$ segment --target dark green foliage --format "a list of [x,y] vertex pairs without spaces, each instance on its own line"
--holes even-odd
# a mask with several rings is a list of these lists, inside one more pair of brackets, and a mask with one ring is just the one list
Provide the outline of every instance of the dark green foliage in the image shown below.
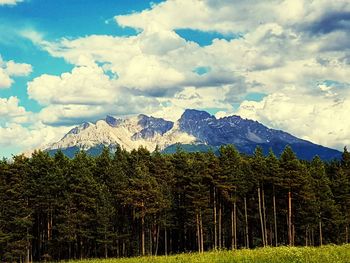
[[118,147],[113,155],[105,148],[98,157],[91,157],[83,152],[77,152],[71,160],[58,150],[53,157],[43,152],[35,152],[30,159],[18,155],[10,161],[0,160],[0,261],[28,261],[57,260],[99,257],[121,257],[145,254],[149,255],[208,250],[218,247],[227,248],[254,247],[264,245],[288,244],[297,245],[315,245],[333,243],[345,243],[349,242],[350,206],[350,155],[345,147],[341,162],[324,163],[318,156],[310,162],[298,160],[290,147],[285,148],[279,159],[272,152],[265,157],[261,148],[257,148],[253,156],[242,156],[232,145],[220,147],[216,155],[213,151],[189,153],[178,148],[174,154],[151,153],[142,147],[129,153]]

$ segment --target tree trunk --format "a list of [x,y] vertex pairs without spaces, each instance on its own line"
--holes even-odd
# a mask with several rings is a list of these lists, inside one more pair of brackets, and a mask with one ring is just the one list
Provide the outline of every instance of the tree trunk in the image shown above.
[[275,187],[274,185],[273,188],[273,202],[274,218],[274,234],[275,244],[276,248],[278,246],[278,242],[277,227],[277,219],[276,204]]
[[169,251],[172,252],[173,250],[173,244],[172,231],[170,231],[169,244]]
[[264,186],[262,183],[262,198],[263,214],[264,229],[264,233],[265,245],[268,245],[267,228],[266,217],[265,197],[264,192]]
[[322,228],[322,222],[320,217],[319,224],[319,232],[320,246],[324,245],[323,244]]
[[273,227],[271,221],[270,223],[269,229],[270,243],[272,246],[273,242],[273,237],[274,239],[273,235],[274,236],[272,232]]
[[105,258],[108,258],[108,253],[107,238],[105,233],[105,242],[104,246]]
[[153,253],[153,249],[152,234],[152,225],[149,229],[149,255],[153,256],[152,255]]
[[308,225],[305,230],[305,245],[307,248],[308,244]]
[[249,228],[248,223],[247,208],[247,200],[245,195],[244,199],[245,215],[245,228],[246,232],[245,230],[246,234],[245,232],[246,236],[246,247],[249,248],[249,231],[248,233]]
[[27,227],[26,231],[27,229],[26,244],[26,257],[25,262],[28,263],[30,262],[30,247],[29,234],[29,230]]
[[52,213],[53,213],[51,208],[49,208],[48,213],[47,229],[47,237],[48,241],[51,241],[52,237],[52,231],[53,221],[53,217]]
[[213,212],[214,228],[214,250],[218,249],[217,248],[217,223],[216,206],[216,189],[214,186],[213,197]]
[[222,246],[222,208],[220,200],[219,201],[219,213],[218,217],[219,215],[218,222],[219,220],[218,225],[218,243],[219,241],[218,247],[221,248]]
[[80,240],[80,260],[84,259],[83,258],[83,242],[81,238]]
[[167,229],[165,226],[164,233],[164,244],[165,254],[167,257],[168,252],[168,248],[167,235]]
[[69,242],[68,251],[68,258],[70,261],[71,257],[71,249],[72,245],[71,247],[71,242]]
[[237,205],[235,200],[234,205],[234,248],[237,249]]
[[262,210],[261,193],[260,186],[259,184],[258,191],[258,195],[259,209],[259,213],[261,228],[261,233],[263,246],[265,246],[266,242],[265,244],[265,240],[264,226],[263,219]]
[[157,227],[157,231],[156,242],[155,254],[157,257],[158,253],[159,241],[160,228],[158,223]]
[[346,237],[345,240],[346,238],[345,243],[347,244],[349,240],[348,227],[348,226],[347,224],[345,228],[345,233]]
[[144,227],[145,222],[143,213],[142,211],[141,220],[141,253],[143,257],[145,254],[145,225]]
[[203,230],[202,215],[200,211],[200,237],[201,243],[200,241],[201,245],[201,251],[203,254],[204,250],[204,241]]
[[288,196],[288,240],[290,247],[292,244],[292,204],[291,189],[289,189]]
[[196,222],[197,238],[197,243],[198,251],[200,254],[201,250],[200,230],[199,221],[199,216],[197,211],[196,216]]
[[234,209],[232,204],[231,207],[231,249],[234,250],[235,246],[234,231]]

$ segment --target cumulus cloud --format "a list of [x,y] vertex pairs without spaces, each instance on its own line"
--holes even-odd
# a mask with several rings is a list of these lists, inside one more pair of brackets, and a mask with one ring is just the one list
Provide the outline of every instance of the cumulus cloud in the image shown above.
[[23,0],[0,0],[0,6],[5,5],[16,5],[18,3],[23,2]]
[[22,106],[19,105],[19,98],[12,96],[8,98],[0,98],[0,147],[15,149],[30,150],[50,143],[59,139],[66,132],[72,127],[66,126],[55,127],[47,125],[40,121],[40,117],[29,111],[28,111]]
[[66,126],[56,127],[49,126],[39,123],[29,127],[25,127],[19,124],[14,123],[10,123],[2,127],[0,125],[0,147],[14,147],[23,149],[24,151],[39,148],[44,145],[46,145],[58,140],[62,137],[62,135],[69,131],[72,127],[64,127]]
[[[292,132],[296,135],[333,147],[342,147],[344,132],[349,129],[340,118],[346,116],[345,106],[349,99],[348,87],[350,71],[349,24],[350,3],[346,1],[273,0],[269,1],[207,0],[173,0],[151,5],[150,9],[126,15],[115,16],[115,20],[121,26],[140,29],[135,36],[122,37],[94,35],[72,39],[65,38],[50,42],[45,40],[44,36],[34,31],[23,31],[22,35],[55,57],[63,58],[68,62],[75,65],[74,69],[59,76],[41,75],[28,84],[28,95],[44,106],[38,117],[44,124],[57,125],[70,125],[83,120],[92,120],[109,113],[119,115],[143,112],[176,120],[185,108],[220,108],[219,117],[235,111],[235,105],[242,103],[237,113],[260,121],[276,128]],[[210,45],[202,46],[192,41],[187,41],[176,33],[176,29],[190,29],[211,32],[232,36],[232,40],[214,39]],[[270,94],[260,102],[244,101],[246,95],[252,92]],[[0,86],[11,86],[11,74],[0,68]],[[332,109],[341,117],[330,120]],[[307,124],[313,124],[312,131],[308,130]],[[326,129],[327,122],[332,129]]]
[[12,85],[13,81],[12,77],[27,76],[32,72],[32,66],[28,64],[24,63],[17,63],[11,60],[9,61],[4,61],[0,54],[0,89],[3,88],[8,88]]
[[22,138],[26,138],[27,132],[25,128],[18,124],[10,124],[5,127],[0,127],[0,145],[3,146],[12,146],[10,145],[16,146],[19,144],[21,145]]
[[91,64],[87,66],[80,66],[76,67],[69,73],[64,73],[60,76],[48,75],[46,74],[36,78],[32,81],[28,83],[28,94],[30,98],[34,99],[43,105],[58,104],[102,104],[110,102],[114,100],[118,94],[116,89],[114,89],[112,80],[106,75],[104,73],[103,69],[95,64]]
[[6,75],[6,73],[1,67],[0,69],[0,89],[3,88],[9,88],[12,84],[13,81],[7,73]]
[[[292,26],[299,28],[307,27],[312,28],[321,25],[331,17],[336,18],[333,24],[332,28],[341,26],[344,19],[344,15],[336,15],[339,13],[345,14],[349,11],[350,5],[347,1],[336,1],[320,0],[316,1],[300,0],[272,0],[267,2],[251,0],[244,1],[236,0],[205,0],[201,1],[193,0],[172,0],[153,5],[151,9],[145,10],[139,13],[134,13],[127,15],[121,15],[114,17],[119,25],[154,31],[162,29],[170,30],[188,28],[206,31],[215,31],[226,34],[241,32],[248,32],[262,24],[273,22],[281,25]],[[191,10],[191,12],[183,12],[183,10]]]
[[29,118],[30,113],[26,111],[24,107],[20,106],[19,105],[19,101],[17,97],[12,96],[7,99],[8,98],[0,98],[0,114],[3,122],[4,121],[9,121],[13,122],[20,123],[28,121],[28,116]]
[[226,94],[232,88],[229,86],[224,86],[220,93],[216,87],[201,88],[191,87],[187,87],[177,93],[171,98],[164,98],[160,99],[161,105],[163,105],[151,114],[156,117],[160,117],[174,121],[176,121],[180,118],[183,113],[185,109],[204,109],[218,108],[226,111],[227,112],[232,110],[232,105],[225,100]]
[[350,123],[344,120],[348,120],[348,106],[350,102],[349,97],[342,99],[326,96],[312,96],[305,94],[292,94],[286,90],[285,92],[271,94],[259,102],[251,101],[244,101],[237,112],[241,116],[259,121],[273,128],[288,131],[293,134],[300,137],[314,142],[323,145],[340,149],[346,145],[350,145]]
[[15,63],[13,60],[6,62],[6,67],[5,72],[10,76],[25,76],[29,75],[32,71],[32,66],[28,64],[24,63]]
[[6,147],[18,149],[31,149],[36,148],[44,144],[48,144],[54,140],[58,140],[63,133],[68,131],[70,127],[54,127],[43,124],[34,113],[27,111],[24,107],[19,105],[19,98],[12,96],[8,98],[0,98],[0,147]]
[[62,125],[73,125],[85,121],[94,121],[108,114],[117,114],[121,115],[134,114],[159,107],[159,103],[155,98],[144,96],[141,94],[137,95],[133,94],[133,90],[124,88],[117,80],[117,76],[108,74],[110,71],[101,67],[94,63],[87,63],[82,66],[77,66],[70,72],[64,73],[60,76],[50,75],[42,75],[28,82],[28,94],[30,98],[39,102],[44,108],[37,114],[37,118],[45,124],[57,126]]
[[[211,1],[183,0],[175,0],[171,1],[166,1],[159,4],[155,5],[150,9],[128,15],[124,15],[116,16],[115,18],[119,25],[141,29],[149,31],[168,30],[187,28],[196,29],[206,31],[215,31],[223,33],[234,33],[247,30],[247,21],[250,21],[249,26],[254,27],[264,20],[267,9],[265,4],[254,1]],[[254,15],[256,19],[252,20],[245,16]],[[185,12],[182,10],[191,10],[191,12]]]

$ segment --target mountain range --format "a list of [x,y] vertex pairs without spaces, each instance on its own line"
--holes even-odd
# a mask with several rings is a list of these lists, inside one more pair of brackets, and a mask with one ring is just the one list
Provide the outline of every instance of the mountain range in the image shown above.
[[98,155],[104,147],[108,147],[112,152],[118,146],[130,150],[143,146],[152,152],[157,148],[166,153],[173,153],[179,145],[187,151],[206,151],[210,149],[216,152],[221,145],[232,144],[242,153],[252,154],[257,146],[261,147],[266,154],[271,148],[277,156],[289,145],[300,159],[310,160],[317,154],[322,160],[328,160],[340,158],[341,152],[298,138],[284,131],[271,129],[256,121],[245,119],[235,115],[221,118],[217,118],[207,112],[191,109],[186,109],[178,121],[174,122],[141,114],[137,116],[128,118],[117,118],[109,116],[95,123],[85,122],[69,131],[62,139],[43,149],[53,154],[60,149],[70,158],[79,150],[87,151],[90,155]]

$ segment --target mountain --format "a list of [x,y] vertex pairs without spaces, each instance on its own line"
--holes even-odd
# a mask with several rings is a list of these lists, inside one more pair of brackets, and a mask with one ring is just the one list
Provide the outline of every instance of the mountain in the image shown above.
[[325,147],[303,140],[283,131],[271,129],[256,121],[245,119],[235,115],[218,119],[207,112],[191,109],[189,109],[184,112],[179,120],[174,122],[141,114],[136,117],[122,119],[109,116],[94,123],[86,122],[74,128],[70,131],[59,141],[44,149],[54,154],[59,148],[68,156],[72,157],[78,150],[84,150],[93,155],[99,154],[105,145],[112,151],[119,145],[127,150],[131,150],[143,146],[151,151],[155,150],[157,146],[165,152],[169,153],[174,152],[179,145],[187,151],[206,151],[210,149],[216,151],[221,145],[232,144],[241,152],[247,154],[252,154],[257,146],[261,146],[266,154],[270,148],[278,155],[282,152],[287,145],[291,146],[293,150],[300,159],[311,160],[316,154],[325,160],[340,158],[341,154],[339,151]]

